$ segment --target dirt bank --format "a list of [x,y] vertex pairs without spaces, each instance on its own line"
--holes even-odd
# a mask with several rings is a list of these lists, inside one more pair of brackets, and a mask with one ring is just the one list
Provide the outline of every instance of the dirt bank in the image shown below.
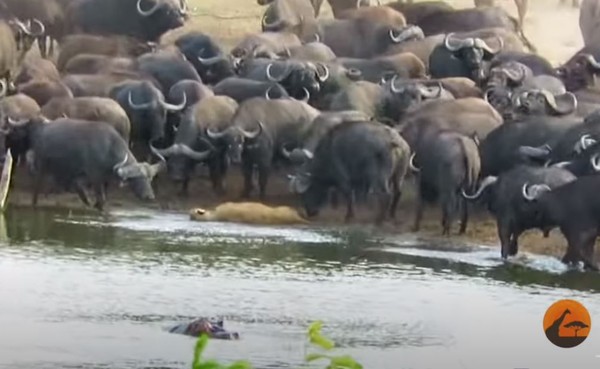
[[[163,175],[157,178],[155,184],[157,199],[156,203],[143,203],[137,200],[128,189],[110,185],[106,210],[144,206],[159,210],[180,211],[186,213],[192,208],[197,207],[211,208],[222,202],[240,200],[242,179],[238,169],[234,168],[227,179],[227,194],[221,197],[214,195],[206,175],[201,168],[197,177],[191,183],[188,197],[182,197],[178,194],[180,187],[170,181]],[[479,244],[493,246],[499,244],[494,220],[483,209],[472,209],[467,235],[457,236],[458,224],[453,228],[452,240],[461,243]],[[566,244],[559,231],[553,231],[550,237],[545,240],[539,231],[532,231],[521,238],[521,250],[560,257],[564,254]],[[399,207],[397,219],[388,222],[381,227],[385,232],[399,233],[411,233],[414,216],[414,192],[412,182],[408,182]],[[285,205],[298,207],[298,199],[288,192],[288,183],[284,171],[273,175],[267,190],[267,205]],[[23,168],[18,168],[13,179],[13,185],[9,197],[9,206],[31,206],[31,183],[30,178]],[[40,196],[39,207],[46,208],[61,208],[84,209],[84,205],[75,194],[63,193],[48,193]],[[441,237],[440,210],[435,206],[426,210],[421,230],[418,235],[433,238]],[[337,209],[325,208],[318,217],[310,221],[320,225],[344,225],[345,205],[342,199]],[[372,224],[374,217],[375,206],[366,204],[357,208],[356,218],[348,225],[370,229],[375,228]],[[251,201],[258,201],[256,193]]]

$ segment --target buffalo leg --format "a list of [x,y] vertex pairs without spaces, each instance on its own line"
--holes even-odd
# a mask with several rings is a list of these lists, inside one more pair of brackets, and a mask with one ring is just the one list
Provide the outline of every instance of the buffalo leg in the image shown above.
[[42,177],[40,173],[35,173],[34,178],[33,190],[32,199],[32,205],[33,207],[37,207],[39,195],[42,185]]
[[595,267],[592,261],[586,258],[586,249],[590,247],[592,248],[596,238],[596,228],[592,226],[588,227],[582,226],[570,228],[561,228],[561,230],[567,240],[567,250],[562,259],[563,263],[572,264],[576,264],[580,261],[584,262],[586,268]]
[[332,209],[337,209],[339,205],[339,199],[338,194],[335,189],[331,189],[329,193],[330,198],[330,202]]
[[97,210],[102,211],[103,211],[106,199],[106,196],[104,190],[103,185],[96,185],[95,184],[94,189],[96,200],[96,202],[94,206]]
[[420,229],[420,225],[423,217],[424,209],[424,201],[421,196],[420,190],[417,190],[416,209],[414,222],[413,231],[417,233]]
[[75,192],[76,192],[80,199],[86,206],[90,206],[90,203],[84,188],[83,189],[83,185],[79,182],[75,182],[74,185]]
[[183,179],[183,180],[181,183],[181,188],[178,194],[179,196],[184,198],[188,196],[189,192],[189,183],[190,179],[187,177]]
[[262,164],[264,165],[259,165],[258,172],[258,173],[259,195],[261,200],[265,200],[266,196],[266,189],[268,182],[270,174],[270,169],[268,165]]
[[214,192],[221,197],[224,193],[224,190],[222,180],[222,175],[220,163],[219,164],[218,159],[208,161],[209,174]]
[[345,187],[339,189],[341,193],[345,198],[347,205],[347,209],[345,217],[345,221],[348,222],[354,219],[355,214],[354,207],[355,207],[354,202],[354,194],[351,188],[344,186]]
[[508,249],[508,256],[513,256],[517,255],[518,251],[518,240],[522,232],[520,231],[514,231],[514,229],[511,233]]
[[390,207],[390,200],[392,200],[392,196],[388,188],[386,191],[380,193],[378,197],[379,197],[379,205],[378,214],[376,220],[376,225],[381,225],[384,221]]
[[242,169],[244,180],[244,186],[241,194],[241,198],[248,199],[253,190],[253,185],[252,181],[253,173],[253,163],[248,159],[242,157]]
[[393,181],[392,184],[392,199],[389,210],[389,214],[391,219],[395,219],[396,215],[397,208],[400,200],[401,198],[402,192],[401,188],[403,184],[398,181]]
[[511,253],[511,238],[513,234],[509,222],[499,219],[497,221],[497,226],[498,236],[500,240],[501,246],[501,258],[506,259]]
[[460,236],[461,235],[465,235],[468,224],[469,212],[467,200],[461,197],[459,200],[458,199],[461,213],[461,223],[459,231]]

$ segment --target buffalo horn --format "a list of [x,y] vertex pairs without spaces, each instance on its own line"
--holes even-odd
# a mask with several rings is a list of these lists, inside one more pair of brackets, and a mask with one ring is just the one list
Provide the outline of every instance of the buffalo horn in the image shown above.
[[501,51],[504,47],[504,42],[502,38],[497,35],[495,37],[498,41],[498,48],[495,50],[490,47],[484,40],[479,38],[475,39],[474,44],[475,46],[484,50],[491,54],[496,54]]
[[[330,75],[330,73],[329,69],[325,64],[321,63],[316,63],[316,70],[317,76],[320,82],[324,82],[327,81]],[[320,67],[323,71],[323,73],[322,75],[319,71]]]
[[247,131],[241,128],[240,129],[240,130],[244,136],[245,137],[248,139],[254,139],[258,137],[262,132],[264,128],[264,126],[262,122],[260,120],[258,123],[258,128],[254,131]]
[[265,99],[270,100],[271,100],[270,93],[274,86],[271,86],[266,90],[265,95]]
[[512,68],[502,68],[502,73],[506,75],[511,81],[519,83],[523,81],[526,76],[525,68],[522,65],[518,64],[511,64]]
[[188,146],[182,143],[180,147],[181,151],[181,155],[182,154],[194,160],[198,161],[202,161],[206,159],[211,154],[212,150],[210,149],[200,152],[194,150]]
[[179,105],[170,104],[164,101],[161,101],[161,103],[166,110],[175,112],[180,111],[186,107],[187,103],[187,95],[184,90],[183,94],[183,98],[182,101]]
[[391,39],[394,43],[400,43],[405,41],[414,37],[420,39],[424,38],[424,34],[422,29],[417,26],[412,25],[403,28],[397,32],[394,28],[389,30],[389,35]]
[[127,153],[126,152],[124,159],[120,162],[116,164],[113,168],[113,170],[118,172],[127,162],[129,158],[129,154]]
[[597,143],[597,141],[593,138],[592,138],[590,134],[584,134],[586,135],[582,135],[579,141],[575,146],[574,150],[575,152],[580,153],[586,150],[591,146]]
[[309,101],[311,96],[309,91],[304,87],[302,89],[304,93],[304,97],[301,99],[300,100],[306,103]]
[[564,99],[562,100],[566,99],[567,104],[562,107],[557,103],[556,98],[550,91],[546,90],[541,90],[540,92],[545,98],[547,102],[552,108],[556,112],[560,114],[569,114],[573,112],[577,108],[578,102],[576,97],[573,93],[569,92],[563,93],[565,94],[559,95]]
[[[36,18],[33,18],[33,21],[29,20],[28,19],[27,26],[29,32],[26,32],[30,35],[35,36],[40,36],[44,35],[45,31],[46,30],[44,25],[41,21]],[[38,31],[33,33],[32,28],[32,24],[36,24],[38,29]]]
[[590,66],[591,66],[595,69],[600,69],[600,65],[593,55],[585,53],[586,54],[580,54],[578,58],[580,58],[588,62]]
[[177,154],[180,152],[179,146],[178,144],[174,144],[167,148],[163,149],[159,149],[155,148],[150,142],[149,146],[152,152],[153,153],[162,160],[166,157]]
[[156,0],[154,0],[154,6],[147,10],[143,10],[141,4],[143,0],[138,0],[137,3],[137,10],[140,15],[146,17],[150,16],[156,12],[160,7],[161,5],[160,1]]
[[275,30],[284,22],[282,19],[273,21],[274,22],[268,23],[267,20],[267,14],[265,13],[262,18],[262,25],[264,30]]
[[141,110],[150,108],[153,105],[154,101],[146,102],[148,103],[137,104],[133,102],[132,94],[131,90],[128,95],[128,103],[131,108],[135,110]]
[[413,153],[410,158],[409,163],[410,169],[414,172],[420,172],[420,170],[419,168],[415,166],[414,161],[416,154],[417,153]]
[[547,185],[544,184],[540,185],[531,185],[531,186],[527,183],[525,183],[522,188],[522,194],[524,198],[528,201],[533,201],[537,199],[543,192],[551,191],[551,188]]
[[[272,75],[271,70],[273,63],[269,63],[267,66],[266,71],[266,75],[269,80],[273,82],[280,82],[286,76],[287,72],[287,70],[279,77],[277,78]],[[287,65],[286,68],[287,69]]]
[[437,81],[435,86],[430,87],[420,84],[418,84],[418,90],[423,98],[437,98],[441,97],[443,89],[441,82]]
[[600,153],[595,153],[590,159],[590,163],[595,171],[598,172],[600,172]]
[[4,97],[6,94],[8,89],[7,84],[4,80],[0,79],[0,98]]
[[187,0],[180,0],[180,10],[182,14],[186,14],[188,9],[188,7]]
[[287,159],[291,158],[292,152],[286,149],[284,144],[281,148],[281,152],[283,156]]
[[495,90],[494,88],[490,88],[486,90],[483,97],[486,102],[490,103],[491,99],[491,96],[492,98],[495,92]]
[[459,50],[465,47],[470,47],[474,46],[475,42],[473,38],[468,38],[463,40],[454,38],[455,33],[450,33],[445,37],[444,41],[444,45],[449,51],[454,52]]
[[[222,55],[218,55],[213,57],[205,58],[203,58],[199,55],[197,57],[197,59],[201,64],[205,66],[209,66],[213,65],[222,60],[223,60],[224,57]],[[200,54],[201,54],[204,49],[203,49],[197,54]]]
[[395,74],[390,83],[390,87],[392,92],[395,93],[402,93],[405,91],[405,87],[399,87],[401,88],[396,87],[396,81],[399,75]]
[[479,198],[485,190],[488,187],[496,183],[498,179],[496,176],[488,176],[482,181],[478,190],[472,195],[467,194],[465,190],[463,188],[462,192],[462,196],[469,200],[475,200]]
[[207,128],[206,131],[206,135],[211,139],[216,140],[220,139],[224,137],[228,134],[228,130],[224,130],[220,132],[216,132],[211,129],[212,128]]
[[29,119],[25,118],[26,119],[15,120],[11,117],[9,116],[7,119],[8,124],[11,126],[16,128],[19,127],[26,125],[29,121]]

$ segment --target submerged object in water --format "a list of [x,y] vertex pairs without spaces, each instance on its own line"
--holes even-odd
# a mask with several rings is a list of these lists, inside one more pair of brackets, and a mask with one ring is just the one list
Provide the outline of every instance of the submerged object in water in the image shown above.
[[224,329],[223,324],[223,320],[212,320],[205,318],[199,318],[191,322],[179,324],[167,330],[171,333],[174,333],[198,337],[203,334],[207,334],[211,338],[229,340],[235,340],[239,339],[239,334],[236,332],[229,332]]
[[198,221],[211,221],[232,222],[267,225],[302,224],[306,224],[309,222],[301,216],[295,209],[286,206],[272,207],[260,203],[250,202],[242,202],[238,203],[228,202],[218,206],[212,210],[197,208],[191,210],[190,215],[190,219]]

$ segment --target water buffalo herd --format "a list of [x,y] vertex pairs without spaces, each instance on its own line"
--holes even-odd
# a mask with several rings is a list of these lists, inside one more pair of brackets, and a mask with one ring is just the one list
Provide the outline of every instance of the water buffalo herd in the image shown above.
[[[195,11],[183,0],[0,0],[0,150],[10,150],[19,168],[24,167],[34,178],[33,204],[49,178],[54,189],[76,192],[85,204],[90,204],[86,191],[93,190],[96,208],[103,209],[110,182],[126,183],[139,199],[154,200],[152,181],[160,172],[181,185],[181,195],[186,196],[196,167],[206,166],[214,192],[223,195],[230,167],[239,167],[243,178],[242,197],[268,198],[269,178],[274,175],[289,176],[289,190],[297,196],[309,218],[340,196],[347,202],[346,219],[354,218],[355,202],[377,200],[376,225],[394,217],[407,178],[415,178],[418,201],[414,226],[418,230],[425,203],[437,203],[441,207],[443,235],[449,235],[456,218],[461,219],[459,233],[465,233],[470,206],[484,206],[496,218],[502,258],[517,254],[519,236],[528,229],[540,229],[545,235],[558,227],[569,241],[563,261],[597,270],[593,250],[600,223],[600,199],[595,192],[600,186],[600,94],[595,78],[600,72],[600,45],[589,44],[557,67],[537,53],[516,19],[497,6],[456,9],[442,1],[380,4],[363,0],[329,0],[335,16],[331,19],[319,16],[322,0],[257,0],[266,10],[257,25],[259,32],[247,34],[228,48],[200,29],[190,29],[171,43],[161,42],[161,35],[186,24]],[[24,59],[24,54],[37,42],[42,58]]]

